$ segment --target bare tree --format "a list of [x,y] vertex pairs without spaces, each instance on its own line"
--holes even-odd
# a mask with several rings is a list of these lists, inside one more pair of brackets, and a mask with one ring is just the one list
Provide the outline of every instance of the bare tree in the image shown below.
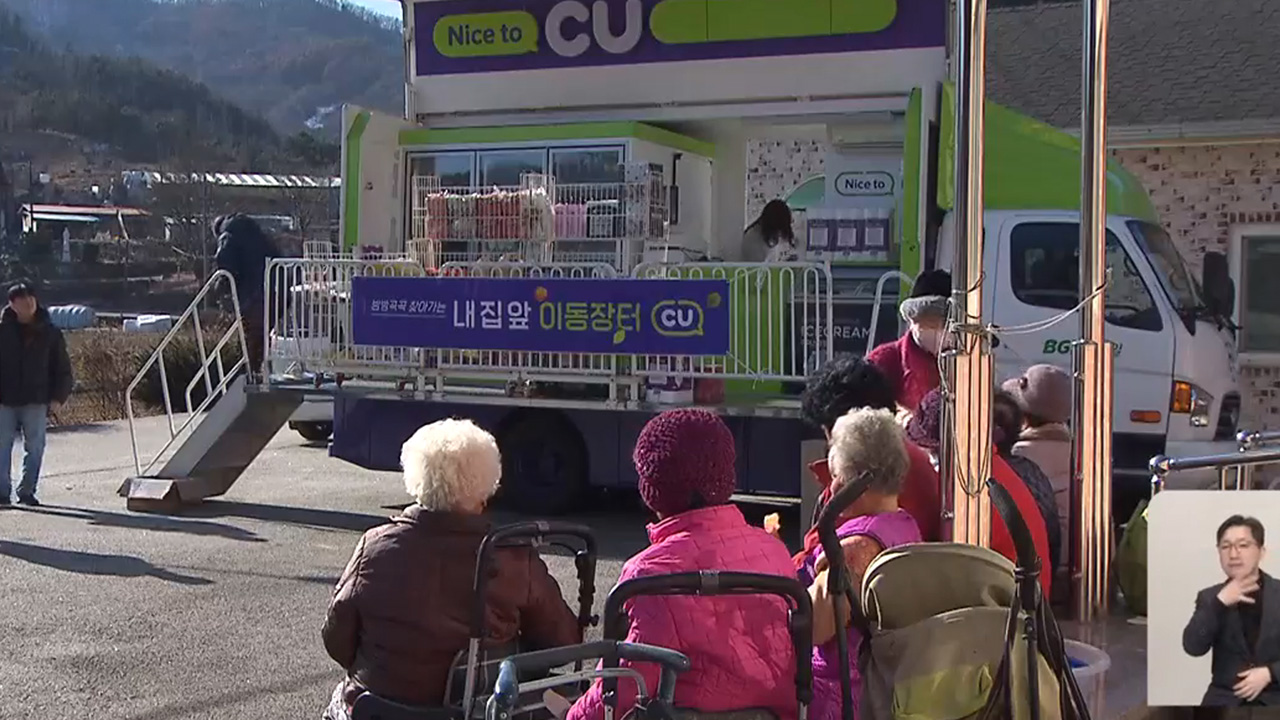
[[168,233],[168,243],[173,252],[179,256],[187,270],[206,279],[212,271],[212,257],[216,240],[212,237],[211,226],[215,211],[215,187],[206,174],[195,170],[187,163],[175,162],[160,169],[160,181],[153,187],[154,211],[164,217]]

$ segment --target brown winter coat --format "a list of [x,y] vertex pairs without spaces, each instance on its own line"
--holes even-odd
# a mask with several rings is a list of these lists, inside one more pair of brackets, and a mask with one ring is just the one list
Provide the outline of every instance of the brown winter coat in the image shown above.
[[[388,524],[371,529],[363,535],[336,588],[322,634],[327,653],[349,673],[348,704],[362,688],[403,704],[441,706],[449,669],[456,654],[467,647],[475,556],[489,527],[484,517],[428,511],[415,504]],[[524,648],[538,649],[582,642],[577,619],[561,596],[559,586],[534,548],[509,548],[496,552],[487,592],[487,644],[510,643],[519,636]]]

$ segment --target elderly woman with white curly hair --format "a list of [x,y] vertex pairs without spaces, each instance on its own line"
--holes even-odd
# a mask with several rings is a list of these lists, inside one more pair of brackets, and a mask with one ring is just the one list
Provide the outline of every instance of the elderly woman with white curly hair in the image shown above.
[[[844,555],[843,560],[855,587],[859,587],[863,576],[873,560],[884,550],[921,541],[920,529],[913,517],[899,506],[898,498],[910,464],[901,426],[891,411],[863,408],[854,410],[839,418],[832,429],[828,460],[833,477],[833,491],[868,474],[870,478],[869,488],[845,510],[838,521],[837,532]],[[820,547],[811,550],[799,574],[802,581],[810,583],[810,593],[814,603],[813,699],[809,716],[814,720],[838,720],[841,712],[840,677],[832,597],[826,594],[828,562]],[[854,627],[846,627],[850,657],[857,658],[861,635]],[[855,662],[850,669],[856,718],[861,679]],[[851,617],[847,606],[844,617]]]
[[[402,447],[401,460],[406,490],[417,502],[389,523],[369,530],[360,540],[337,585],[322,633],[327,653],[347,672],[326,712],[326,720],[346,720],[357,695],[366,690],[402,704],[431,707],[443,705],[446,682],[454,657],[467,646],[475,558],[490,525],[481,514],[498,487],[502,463],[494,436],[467,420],[447,419],[421,427]],[[526,547],[497,550],[488,586],[486,643],[493,647],[520,639],[522,648],[538,649],[582,642],[578,621],[536,550]]]

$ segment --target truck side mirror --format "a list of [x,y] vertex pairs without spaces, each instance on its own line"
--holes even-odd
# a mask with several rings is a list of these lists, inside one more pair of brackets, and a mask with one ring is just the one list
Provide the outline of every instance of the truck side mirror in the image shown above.
[[1229,319],[1233,316],[1235,308],[1235,284],[1230,275],[1226,256],[1219,252],[1207,252],[1204,256],[1201,282],[1207,306],[1211,312],[1225,319]]

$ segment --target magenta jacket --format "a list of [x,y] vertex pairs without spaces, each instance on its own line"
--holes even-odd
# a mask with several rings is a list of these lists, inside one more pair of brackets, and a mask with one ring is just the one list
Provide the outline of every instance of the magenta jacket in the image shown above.
[[915,412],[924,396],[941,384],[937,357],[919,347],[908,332],[897,340],[877,346],[866,356],[866,360],[877,367],[886,377],[895,391],[897,403],[910,411]]
[[[631,628],[625,640],[675,649],[689,656],[693,668],[678,677],[675,698],[677,707],[713,712],[750,708],[768,708],[782,720],[796,719],[794,652],[788,632],[786,602],[772,596],[641,596],[626,603]],[[647,527],[651,545],[625,562],[618,582],[638,577],[702,570],[754,572],[795,578],[795,567],[785,546],[762,529],[748,525],[740,511],[732,504],[688,511]],[[604,715],[600,680],[570,710],[566,720],[600,720]],[[621,678],[617,684],[617,717],[622,717],[635,704],[635,683]],[[650,693],[655,690],[659,675],[655,665],[638,664]]]

